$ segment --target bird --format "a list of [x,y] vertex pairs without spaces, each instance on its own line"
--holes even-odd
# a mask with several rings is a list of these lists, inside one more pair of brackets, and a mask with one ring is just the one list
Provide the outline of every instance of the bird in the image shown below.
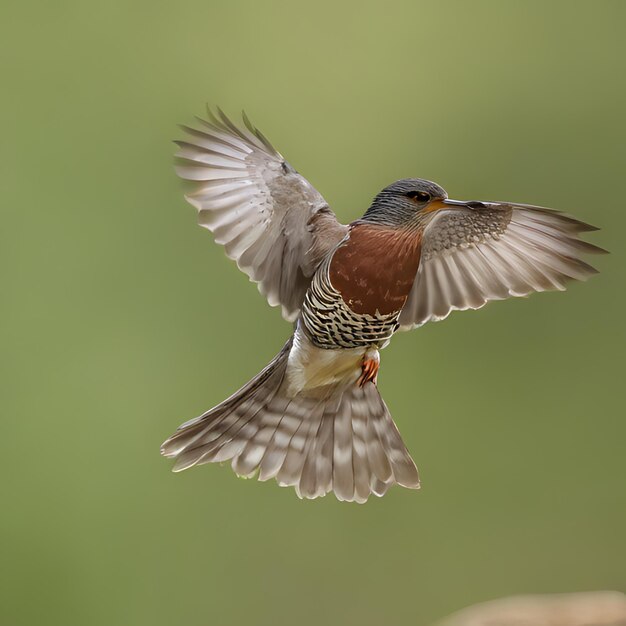
[[606,252],[581,238],[581,233],[598,229],[557,210],[509,202],[452,200],[437,183],[418,178],[397,180],[378,193],[362,217],[346,225],[340,223],[324,198],[273,146],[242,112],[242,123],[235,123],[220,109],[209,109],[194,127],[182,126],[186,140],[177,141],[176,172],[191,188],[184,198],[198,211],[198,221],[253,282],[271,306],[280,307],[284,319],[293,324],[293,333],[276,356],[261,372],[222,403],[183,424],[162,445],[161,454],[175,460],[174,472],[209,463],[230,462],[235,474],[294,487],[299,498],[313,499],[333,492],[338,500],[365,503],[371,495],[382,496],[395,484],[411,489],[420,488],[419,472],[377,387],[381,351],[396,333],[444,319],[454,310],[480,309],[489,301],[553,290],[563,290],[570,280],[584,280],[598,272],[583,259],[584,254]]

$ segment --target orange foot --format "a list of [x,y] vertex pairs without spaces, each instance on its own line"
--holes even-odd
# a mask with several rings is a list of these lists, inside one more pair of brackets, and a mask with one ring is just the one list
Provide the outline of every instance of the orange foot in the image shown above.
[[380,362],[380,357],[377,350],[366,353],[362,362],[362,371],[356,383],[362,388],[367,382],[372,382],[376,385]]

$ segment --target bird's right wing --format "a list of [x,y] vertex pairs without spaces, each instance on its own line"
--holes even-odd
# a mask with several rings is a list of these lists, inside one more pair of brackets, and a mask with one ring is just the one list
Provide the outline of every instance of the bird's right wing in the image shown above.
[[307,180],[296,172],[243,114],[245,128],[236,127],[218,108],[218,117],[209,112],[209,121],[200,120],[201,128],[183,127],[188,136],[188,140],[176,142],[178,146],[176,171],[180,177],[193,182],[193,189],[185,197],[198,211],[199,224],[212,232],[216,242],[223,245],[228,256],[254,281],[271,306],[281,305],[283,317],[290,321],[296,320],[312,276],[322,259],[345,235],[347,227],[340,224],[324,199]]
[[413,286],[399,319],[401,330],[409,330],[427,322],[442,320],[453,310],[479,309],[489,301],[528,295],[533,292],[564,289],[568,280],[585,280],[597,271],[580,258],[586,253],[597,253],[606,251],[580,239],[580,233],[596,229],[565,214],[537,206],[492,202],[479,202],[472,206],[457,207],[438,210],[424,230],[419,267]]

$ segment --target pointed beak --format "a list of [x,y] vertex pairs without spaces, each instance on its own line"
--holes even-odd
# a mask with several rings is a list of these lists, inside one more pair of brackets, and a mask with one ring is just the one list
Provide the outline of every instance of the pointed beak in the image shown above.
[[453,207],[460,207],[472,209],[478,209],[485,208],[485,205],[479,201],[461,201],[449,199],[445,199],[441,200],[432,200],[423,211],[428,213],[444,209],[449,209]]
[[443,203],[450,206],[456,206],[463,207],[476,210],[485,209],[487,205],[483,202],[474,200],[464,201],[460,201],[447,199],[443,201]]
[[449,199],[442,200],[442,204],[452,206],[460,206],[467,207],[469,203],[465,201],[461,201]]
[[452,207],[453,206],[467,206],[466,202],[454,200],[446,199],[438,199],[430,202],[424,210],[424,211],[428,213]]

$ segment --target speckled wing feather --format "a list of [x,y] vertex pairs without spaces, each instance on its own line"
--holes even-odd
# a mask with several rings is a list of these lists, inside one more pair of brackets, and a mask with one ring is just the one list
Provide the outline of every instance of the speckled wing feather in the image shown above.
[[188,136],[187,140],[178,142],[176,171],[182,178],[193,182],[193,188],[186,198],[198,211],[199,224],[212,232],[216,242],[223,245],[228,256],[254,281],[272,306],[281,305],[283,317],[292,322],[297,318],[310,279],[322,257],[345,236],[346,227],[339,223],[323,198],[305,178],[298,174],[244,116],[245,128],[238,128],[218,108],[218,117],[209,112],[209,121],[200,120],[201,129],[183,127]]
[[424,230],[419,268],[411,291],[399,319],[401,330],[408,330],[429,321],[443,320],[453,310],[479,309],[489,301],[516,296],[525,296],[533,292],[564,289],[568,280],[584,280],[598,272],[580,258],[586,253],[605,252],[599,248],[580,239],[579,233],[596,229],[565,214],[543,208],[526,205],[485,202],[466,207],[456,207],[437,211]]

